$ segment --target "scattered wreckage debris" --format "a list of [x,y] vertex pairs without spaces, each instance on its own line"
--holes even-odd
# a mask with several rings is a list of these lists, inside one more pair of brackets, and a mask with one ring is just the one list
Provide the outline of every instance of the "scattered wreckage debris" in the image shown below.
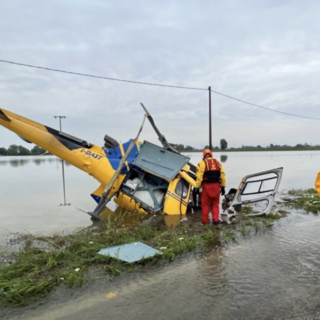
[[139,241],[115,246],[114,246],[101,249],[98,253],[102,255],[109,256],[118,260],[124,261],[130,263],[139,261],[148,258],[152,257],[158,254],[162,255],[162,252],[151,247]]

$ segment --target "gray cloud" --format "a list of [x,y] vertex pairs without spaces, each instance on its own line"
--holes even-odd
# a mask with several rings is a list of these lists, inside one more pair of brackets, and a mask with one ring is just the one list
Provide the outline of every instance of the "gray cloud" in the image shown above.
[[[206,88],[211,85],[212,89],[276,110],[320,118],[318,83],[320,79],[319,41],[320,27],[319,19],[320,5],[317,1],[230,1],[226,2],[210,1],[111,1],[49,1],[31,0],[24,2],[12,0],[0,3],[0,59],[8,60],[77,72],[138,81],[183,86]],[[53,115],[64,114],[68,118],[63,122],[67,132],[95,143],[102,143],[105,132],[123,142],[132,137],[138,129],[143,113],[139,103],[144,102],[154,117],[159,127],[170,141],[201,147],[208,142],[208,92],[154,87],[95,79],[22,67],[0,63],[0,106],[7,109],[51,126],[59,126]],[[317,130],[318,122],[281,115],[250,106],[213,94],[213,132],[215,144],[222,138],[226,138],[230,145],[318,143]],[[0,127],[0,145],[7,146],[20,141]],[[154,142],[158,140],[150,127],[147,124],[141,138]]]

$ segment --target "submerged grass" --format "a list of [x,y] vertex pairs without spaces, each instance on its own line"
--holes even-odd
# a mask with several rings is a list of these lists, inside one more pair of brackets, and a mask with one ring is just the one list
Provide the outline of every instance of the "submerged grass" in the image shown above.
[[[137,268],[172,261],[177,256],[187,252],[202,250],[217,243],[224,244],[236,241],[239,236],[247,236],[269,226],[281,216],[271,214],[266,217],[243,217],[229,225],[216,226],[210,225],[200,225],[199,216],[188,224],[181,224],[177,227],[168,229],[163,224],[151,225],[138,224],[133,226],[120,227],[116,224],[110,222],[102,226],[88,228],[74,234],[59,236],[43,237],[26,234],[17,235],[14,239],[15,244],[20,244],[21,248],[19,252],[5,253],[5,257],[0,255],[0,306],[19,306],[47,296],[55,288],[61,285],[70,287],[81,286],[88,278],[88,270],[97,270],[105,277],[111,279],[125,272],[129,272]],[[101,248],[128,243],[136,241],[140,241],[164,253],[135,263],[128,263],[102,255],[96,254]]]
[[299,189],[294,189],[296,190],[291,190],[287,193],[292,197],[288,199],[285,199],[286,201],[285,205],[290,208],[300,209],[303,210],[308,213],[309,212],[316,214],[316,213],[320,212],[320,199],[315,189],[305,189],[307,190]]

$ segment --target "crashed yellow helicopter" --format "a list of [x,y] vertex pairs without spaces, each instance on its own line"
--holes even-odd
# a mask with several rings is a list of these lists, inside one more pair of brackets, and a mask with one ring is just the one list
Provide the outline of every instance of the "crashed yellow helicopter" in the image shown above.
[[[164,147],[159,147],[146,141],[142,143],[138,139],[143,123],[136,138],[120,145],[115,139],[106,135],[104,139],[105,143],[103,147],[91,144],[87,142],[13,113],[4,109],[0,109],[0,124],[18,135],[26,141],[34,143],[51,153],[91,175],[100,182],[100,187],[91,194],[98,205],[90,215],[95,218],[100,218],[100,214],[104,209],[108,201],[113,198],[117,205],[125,210],[138,212],[144,214],[152,213],[177,214],[186,214],[191,191],[191,186],[195,184],[194,166],[188,163],[190,159],[178,153],[159,132],[159,137]],[[144,120],[147,116],[155,128],[153,120],[147,110],[144,107],[146,114]]]
[[[94,219],[103,220],[103,214],[109,201],[113,198],[114,202],[122,209],[146,215],[160,213],[166,216],[185,215],[189,206],[194,205],[197,194],[196,183],[195,166],[189,162],[190,158],[180,154],[166,139],[159,131],[145,106],[141,103],[145,113],[142,125],[136,137],[123,144],[105,134],[103,147],[91,144],[86,141],[28,119],[4,109],[0,109],[0,125],[16,133],[24,140],[35,144],[89,174],[99,181],[100,185],[91,195],[98,204],[93,212],[86,212]],[[243,177],[238,189],[234,189],[233,193],[226,196],[228,202],[227,208],[237,205],[267,201],[267,208],[257,214],[264,214],[269,210],[279,186],[282,174],[282,168],[278,168]],[[162,146],[162,148],[146,141],[142,142],[138,140],[146,118],[147,118],[157,134]],[[228,223],[234,218],[235,212],[226,210],[221,215],[222,219]]]

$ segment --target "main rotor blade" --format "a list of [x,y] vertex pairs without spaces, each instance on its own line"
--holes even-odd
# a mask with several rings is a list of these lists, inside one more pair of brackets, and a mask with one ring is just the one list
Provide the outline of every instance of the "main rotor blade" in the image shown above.
[[162,134],[161,133],[155,124],[155,123],[152,117],[146,108],[143,104],[144,103],[140,103],[144,110],[150,123],[154,129],[157,134],[160,141],[164,148],[169,149],[169,150],[176,153],[180,153],[178,151],[174,149],[166,139],[164,135]]
[[[166,140],[165,136],[161,133],[155,124],[155,123],[152,116],[150,114],[146,108],[143,104],[144,103],[140,103],[145,112],[150,123],[157,134],[160,141],[164,148],[169,150],[175,153],[180,154],[180,152],[173,148],[170,143]],[[189,162],[188,161],[188,165],[189,165],[192,172],[195,173],[196,171],[196,166]]]

